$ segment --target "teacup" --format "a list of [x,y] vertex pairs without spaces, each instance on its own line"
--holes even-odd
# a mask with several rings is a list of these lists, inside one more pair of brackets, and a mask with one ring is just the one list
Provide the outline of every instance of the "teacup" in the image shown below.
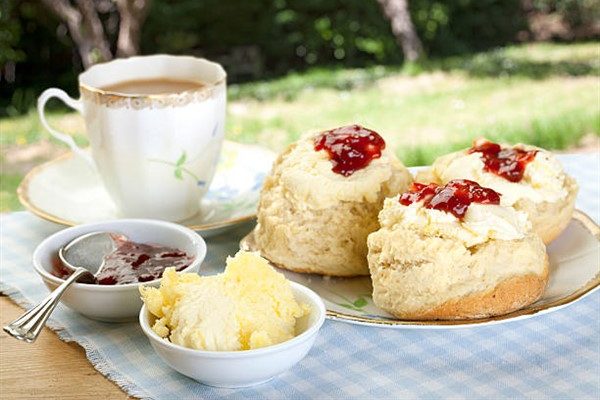
[[[214,175],[224,135],[226,96],[226,73],[220,65],[203,59],[186,56],[154,55],[117,60],[96,65],[79,75],[80,99],[75,100],[58,88],[46,89],[38,99],[38,111],[43,126],[56,138],[66,143],[75,154],[84,158],[99,174],[122,217],[149,218],[177,221],[193,216],[199,211],[201,197],[207,190]],[[44,116],[45,103],[55,96],[83,115],[91,149],[91,155],[77,146],[71,137],[50,127]],[[153,81],[161,79],[185,82],[197,82],[197,86],[181,91],[157,93],[119,91],[119,85],[125,82]]]

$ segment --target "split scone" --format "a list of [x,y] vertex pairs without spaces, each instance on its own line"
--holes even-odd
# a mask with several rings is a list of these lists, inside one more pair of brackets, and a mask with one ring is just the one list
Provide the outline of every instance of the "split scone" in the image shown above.
[[558,236],[568,224],[572,216],[578,189],[576,181],[564,172],[561,164],[552,153],[536,147],[519,144],[513,146],[501,145],[480,139],[469,149],[442,156],[433,163],[432,168],[417,175],[417,181],[428,182],[445,183],[453,179],[463,178],[475,181],[485,187],[489,187],[502,194],[501,205],[514,207],[518,211],[523,211],[528,215],[534,230],[546,244]]
[[368,275],[366,237],[378,228],[377,217],[385,198],[407,189],[412,180],[410,173],[385,146],[384,140],[376,132],[357,125],[353,125],[330,130],[311,137],[306,137],[289,146],[276,160],[262,190],[257,215],[258,222],[255,232],[256,243],[262,255],[283,268],[299,272],[336,276]]
[[526,214],[500,204],[501,195],[491,189],[482,187],[475,182],[467,180],[454,180],[443,186],[413,183],[409,192],[385,200],[384,207],[379,216],[381,228],[368,236],[368,261],[373,284],[373,301],[377,306],[401,319],[458,319],[479,318],[508,313],[535,302],[543,294],[548,278],[548,260],[543,242],[532,230]]

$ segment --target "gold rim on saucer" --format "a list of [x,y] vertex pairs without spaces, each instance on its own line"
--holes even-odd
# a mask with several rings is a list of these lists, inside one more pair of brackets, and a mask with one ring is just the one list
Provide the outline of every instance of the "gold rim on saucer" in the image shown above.
[[[74,221],[67,220],[47,212],[35,205],[29,198],[29,187],[30,183],[36,176],[57,164],[73,157],[74,155],[71,151],[52,160],[35,167],[27,173],[21,182],[16,191],[18,199],[25,209],[41,218],[51,222],[66,226],[75,226],[80,224]],[[195,225],[188,225],[183,222],[179,222],[194,231],[204,231],[222,228],[232,225],[250,221],[256,217],[255,213],[248,215],[211,223]]]
[[[525,316],[530,316],[545,311],[565,306],[585,296],[600,286],[600,273],[599,273],[582,287],[569,295],[554,301],[548,303],[537,305],[534,304],[525,308],[507,314],[477,319],[455,320],[412,320],[390,319],[353,315],[328,309],[326,312],[327,317],[334,320],[347,321],[361,324],[385,326],[436,326],[440,327],[447,326],[476,325],[515,319]],[[593,221],[590,217],[580,210],[575,210],[572,219],[583,226],[596,240],[600,242],[600,226]],[[240,248],[245,250],[254,251],[260,251],[257,246],[254,237],[255,229],[240,241]],[[269,261],[274,267],[281,268],[278,264]]]

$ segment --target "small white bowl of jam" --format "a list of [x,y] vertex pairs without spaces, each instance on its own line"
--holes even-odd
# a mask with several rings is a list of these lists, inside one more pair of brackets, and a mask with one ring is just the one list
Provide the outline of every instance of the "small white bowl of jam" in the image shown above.
[[87,233],[102,231],[111,232],[124,236],[115,251],[105,257],[105,263],[95,283],[73,283],[62,296],[61,302],[72,310],[93,319],[110,322],[135,320],[142,306],[139,291],[139,284],[158,286],[164,269],[173,266],[180,272],[197,272],[206,255],[206,245],[202,237],[190,229],[177,224],[157,220],[135,219],[121,219],[76,226],[60,231],[45,239],[35,250],[33,256],[33,266],[51,292],[63,282],[67,272],[62,268],[58,255],[59,249],[74,239]]

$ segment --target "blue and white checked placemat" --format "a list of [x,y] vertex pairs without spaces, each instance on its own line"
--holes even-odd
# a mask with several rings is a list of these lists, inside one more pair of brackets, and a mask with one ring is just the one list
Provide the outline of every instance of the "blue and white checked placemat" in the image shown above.
[[[51,325],[64,340],[75,341],[82,345],[94,367],[133,396],[158,399],[179,398],[382,398],[600,398],[600,293],[596,292],[567,308],[531,319],[494,326],[447,331],[419,330],[393,330],[352,325],[331,321],[325,323],[314,347],[305,359],[289,371],[268,383],[248,389],[220,389],[204,386],[172,370],[155,355],[147,340],[136,323],[112,324],[96,322],[77,315],[61,305],[52,316]],[[22,305],[28,306],[44,297],[47,291],[31,266],[31,254],[41,239],[62,228],[41,220],[28,213],[22,212],[1,216],[1,239],[0,290]],[[596,155],[561,156],[567,171],[577,179],[581,187],[577,207],[600,221],[600,158]],[[208,240],[209,252],[203,268],[214,270],[222,268],[225,256],[237,251],[237,242],[252,226],[246,226],[226,235]]]

